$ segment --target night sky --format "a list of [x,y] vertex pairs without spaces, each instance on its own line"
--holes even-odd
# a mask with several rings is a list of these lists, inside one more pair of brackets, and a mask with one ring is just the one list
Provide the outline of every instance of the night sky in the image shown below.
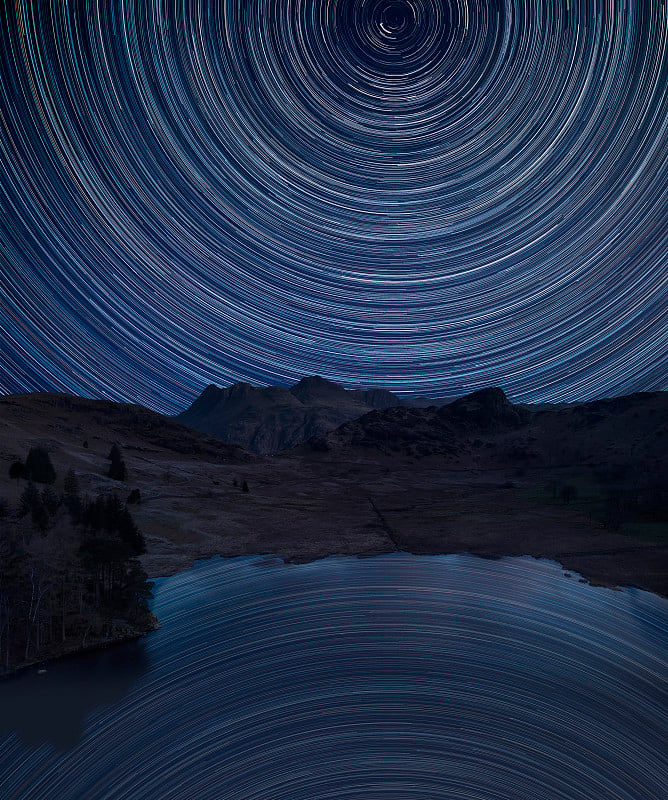
[[137,402],[165,412],[180,410],[210,382],[290,383],[315,372],[352,388],[374,386],[438,397],[495,384],[520,401],[584,399],[668,387],[667,129],[668,76],[666,3],[661,0],[354,0],[3,0],[0,24],[0,391],[51,390]]

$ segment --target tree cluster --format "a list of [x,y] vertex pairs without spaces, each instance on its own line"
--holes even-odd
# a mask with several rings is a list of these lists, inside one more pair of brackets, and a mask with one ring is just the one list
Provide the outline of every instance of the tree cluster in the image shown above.
[[10,465],[9,472],[10,479],[26,479],[36,483],[52,485],[56,479],[56,473],[51,461],[48,451],[44,448],[39,446],[30,448],[28,455],[25,462],[19,461],[15,461]]
[[71,470],[64,479],[62,495],[58,496],[48,482],[41,490],[36,486],[34,466],[31,466],[31,477],[9,522],[0,518],[0,671],[8,671],[22,663],[38,660],[112,636],[120,621],[127,626],[145,629],[150,619],[148,608],[151,586],[137,556],[145,552],[144,540],[125,504],[115,495],[99,495],[92,499],[81,497],[75,474]]

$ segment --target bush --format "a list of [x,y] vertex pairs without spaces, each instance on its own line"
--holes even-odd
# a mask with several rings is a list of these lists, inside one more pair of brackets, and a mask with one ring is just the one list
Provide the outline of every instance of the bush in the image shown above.
[[141,503],[141,494],[140,489],[136,488],[130,492],[126,501],[127,505],[137,504]]
[[39,483],[50,484],[54,484],[56,477],[56,473],[46,449],[42,447],[32,447],[29,452],[25,464],[25,477],[29,480]]

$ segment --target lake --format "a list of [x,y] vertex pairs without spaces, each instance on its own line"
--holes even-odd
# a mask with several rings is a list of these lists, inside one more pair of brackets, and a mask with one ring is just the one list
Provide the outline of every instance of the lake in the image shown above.
[[418,556],[396,554],[365,558],[331,558],[304,565],[286,565],[274,558],[211,559],[191,570],[156,582],[154,607],[163,627],[139,642],[49,665],[47,675],[29,673],[0,684],[0,799],[5,800],[88,800],[128,798],[174,800],[516,800],[666,800],[668,721],[668,601],[644,591],[593,588],[551,562],[526,558],[492,561],[466,556]]

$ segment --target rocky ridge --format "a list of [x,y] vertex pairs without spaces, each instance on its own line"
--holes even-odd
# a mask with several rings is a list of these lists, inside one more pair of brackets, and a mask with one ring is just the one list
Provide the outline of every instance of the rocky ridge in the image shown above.
[[216,437],[223,441],[240,445],[246,449],[259,454],[271,454],[294,447],[314,436],[324,435],[346,422],[357,418],[375,409],[444,404],[452,399],[429,400],[425,398],[403,399],[385,389],[349,390],[319,376],[309,376],[289,388],[275,386],[258,387],[242,382],[224,389],[210,384],[189,408],[176,417],[179,422]]

